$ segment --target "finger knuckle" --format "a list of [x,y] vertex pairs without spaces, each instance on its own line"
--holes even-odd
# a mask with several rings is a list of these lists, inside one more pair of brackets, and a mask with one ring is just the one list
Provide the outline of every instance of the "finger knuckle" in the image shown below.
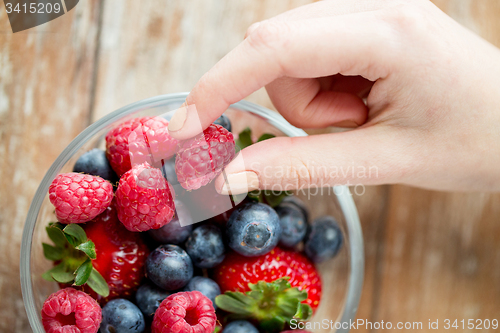
[[257,27],[251,26],[247,31],[247,39],[249,44],[255,49],[259,51],[272,49],[276,50],[286,46],[289,37],[290,27],[287,22],[285,22],[274,20],[270,20],[259,23]]
[[395,31],[406,38],[418,34],[427,33],[428,27],[428,15],[426,15],[421,7],[412,3],[403,4],[387,8],[382,11],[382,19]]
[[[292,181],[294,182],[293,186],[297,188],[308,188],[316,183],[317,179],[316,180],[311,169],[311,165],[301,156],[301,152],[289,154],[287,164],[288,168],[288,173],[287,177],[284,177],[285,183],[281,184],[285,189],[288,182]],[[289,143],[291,150],[289,151],[293,152],[294,141],[298,138],[290,138]]]

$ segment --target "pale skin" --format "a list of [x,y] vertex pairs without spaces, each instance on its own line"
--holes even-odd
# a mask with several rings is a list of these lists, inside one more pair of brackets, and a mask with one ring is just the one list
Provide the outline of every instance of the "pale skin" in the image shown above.
[[[169,126],[171,135],[179,139],[191,137],[201,130],[191,120],[197,117],[205,129],[226,110],[230,104],[239,101],[260,88],[265,87],[275,107],[291,124],[302,128],[347,127],[352,129],[344,132],[296,138],[274,138],[243,149],[241,156],[226,166],[226,184],[223,177],[216,178],[216,188],[223,193],[237,193],[255,189],[287,189],[344,184],[374,185],[399,183],[432,189],[460,191],[500,191],[500,50],[458,24],[427,0],[339,0],[320,2],[298,8],[251,26],[242,42],[222,59],[200,79],[186,99],[186,104],[197,106],[176,113]],[[314,168],[330,171],[354,167],[376,166],[378,172],[360,177],[350,174],[315,172]],[[288,169],[285,174],[269,170]]]

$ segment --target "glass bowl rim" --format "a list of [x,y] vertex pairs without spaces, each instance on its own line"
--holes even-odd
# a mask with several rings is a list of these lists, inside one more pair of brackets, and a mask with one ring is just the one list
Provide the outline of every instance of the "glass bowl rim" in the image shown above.
[[[33,234],[38,214],[51,182],[60,170],[79,149],[89,140],[104,128],[109,126],[120,119],[141,109],[150,108],[168,101],[173,102],[178,101],[180,105],[187,98],[188,92],[177,93],[161,95],[145,99],[129,104],[110,113],[95,122],[82,131],[62,152],[53,163],[43,178],[32,200],[27,216],[23,232],[20,255],[20,279],[24,306],[26,310],[30,325],[34,332],[44,332],[34,304],[33,288],[31,278],[31,254]],[[362,231],[356,207],[352,198],[346,186],[335,186],[335,193],[347,225],[349,252],[349,272],[346,299],[340,319],[341,327],[336,332],[349,332],[349,323],[355,318],[359,303],[364,276],[364,252]],[[252,113],[265,119],[271,124],[288,136],[308,136],[305,131],[290,124],[279,114],[254,103],[242,100],[229,107]]]

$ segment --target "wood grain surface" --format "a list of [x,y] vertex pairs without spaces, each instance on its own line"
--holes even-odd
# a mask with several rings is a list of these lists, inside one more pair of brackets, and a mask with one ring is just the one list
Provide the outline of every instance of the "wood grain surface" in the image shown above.
[[[30,202],[39,183],[52,162],[68,143],[91,122],[120,107],[135,101],[156,95],[189,90],[203,74],[226,53],[239,43],[249,25],[312,1],[306,0],[189,0],[183,1],[83,0],[69,13],[51,22],[24,32],[12,34],[4,8],[0,4],[0,232],[0,332],[30,332],[22,301],[19,280],[19,252],[22,229]],[[355,197],[364,230],[366,261],[366,274],[358,318],[373,321],[418,321],[478,318],[500,319],[500,195],[447,193],[429,191],[402,186],[369,187],[364,195]],[[500,47],[500,0],[435,0],[436,4],[459,22]],[[264,90],[250,95],[248,100],[273,108]],[[361,329],[359,333],[377,330]]]

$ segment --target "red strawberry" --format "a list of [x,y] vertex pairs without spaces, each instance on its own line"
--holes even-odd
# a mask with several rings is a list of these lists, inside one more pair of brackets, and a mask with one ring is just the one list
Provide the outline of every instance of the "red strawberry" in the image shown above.
[[145,231],[151,229],[157,229],[165,225],[172,220],[175,210],[173,189],[163,176],[160,170],[152,167],[147,163],[134,166],[121,177],[116,193],[118,218],[129,231]]
[[176,157],[175,168],[178,180],[182,187],[188,190],[197,189],[207,184],[222,172],[223,168],[235,157],[235,144],[233,135],[223,127],[219,125],[211,124],[202,134],[181,143],[180,148]]
[[83,223],[91,220],[104,211],[110,204],[113,197],[113,187],[111,183],[99,177],[77,173],[64,173],[57,176],[49,187],[49,198],[51,202],[55,207],[56,216],[59,221],[66,224],[73,223]]
[[96,333],[99,329],[102,318],[102,313],[101,309],[96,301],[84,292],[76,290],[72,288],[65,288],[50,295],[44,302],[41,313],[42,318],[42,322],[45,332],[50,333],[76,332],[85,333]]
[[94,293],[87,285],[84,290],[96,298],[103,304],[112,299],[117,298],[130,298],[134,292],[139,286],[141,281],[145,274],[144,269],[145,262],[149,253],[148,248],[138,233],[128,231],[118,219],[114,205],[112,205],[92,222],[87,223],[83,226],[88,238],[94,242],[97,257],[92,262],[93,267],[100,273],[107,283],[109,287],[109,296],[105,298]]
[[71,285],[86,292],[103,304],[114,298],[130,298],[139,285],[145,273],[144,268],[149,251],[140,234],[128,231],[117,219],[115,205],[113,204],[94,220],[81,226],[74,224],[65,226],[59,223],[51,224],[46,228],[49,237],[55,245],[43,244],[44,254],[47,259],[54,261],[55,265],[52,269],[43,274],[43,278],[52,281],[57,281],[62,288]]
[[170,136],[167,129],[168,121],[159,117],[144,117],[140,118],[135,118],[122,123],[110,131],[106,136],[106,154],[112,167],[119,176],[131,169],[133,165],[140,164],[147,162],[152,165],[163,159],[167,159],[174,155],[178,148],[178,141]]
[[272,282],[280,278],[289,277],[289,281],[292,287],[298,287],[298,289],[307,291],[308,297],[303,303],[309,304],[315,310],[319,304],[321,296],[321,282],[320,277],[314,266],[306,257],[299,253],[290,250],[286,250],[277,247],[265,255],[257,257],[245,257],[233,252],[229,253],[221,264],[214,269],[214,279],[219,285],[222,292],[229,291],[239,291],[244,292],[250,290],[248,283],[256,284],[259,281]]
[[152,333],[210,333],[214,331],[217,319],[213,305],[211,300],[198,291],[191,291],[189,292],[181,292],[170,295],[161,303],[155,313],[152,325]]

